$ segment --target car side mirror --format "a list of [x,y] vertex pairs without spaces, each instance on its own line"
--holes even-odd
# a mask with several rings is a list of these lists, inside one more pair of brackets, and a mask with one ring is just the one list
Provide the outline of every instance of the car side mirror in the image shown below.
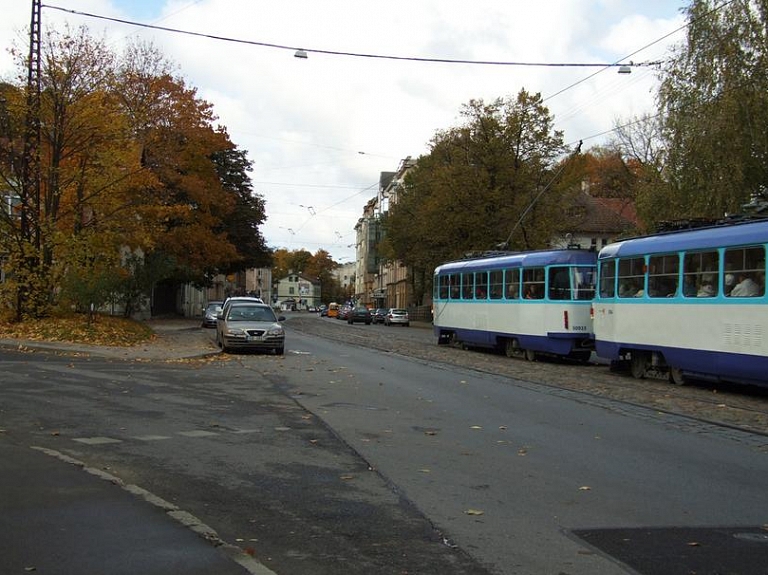
[[280,317],[279,315],[277,319],[279,323],[286,320],[286,317],[282,315]]

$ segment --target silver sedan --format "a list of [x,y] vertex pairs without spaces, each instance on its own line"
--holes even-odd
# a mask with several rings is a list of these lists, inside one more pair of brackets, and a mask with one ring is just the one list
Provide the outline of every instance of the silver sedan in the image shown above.
[[242,302],[243,303],[233,303],[229,306],[217,317],[216,334],[216,343],[225,352],[236,350],[270,350],[279,355],[284,353],[285,332],[280,322],[284,320],[284,316],[276,317],[274,312],[268,305]]

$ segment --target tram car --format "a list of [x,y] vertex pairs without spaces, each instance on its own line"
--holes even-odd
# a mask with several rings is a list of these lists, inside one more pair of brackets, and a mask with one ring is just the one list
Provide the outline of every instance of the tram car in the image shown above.
[[598,253],[598,287],[593,304],[593,328],[597,355],[612,361],[628,363],[633,377],[642,378],[652,374],[666,376],[674,383],[683,384],[687,378],[768,385],[768,303],[765,286],[766,248],[768,244],[768,220],[753,220],[634,238],[607,245]]
[[595,251],[565,249],[557,250],[508,253],[446,263],[437,267],[434,273],[433,314],[434,331],[440,344],[454,343],[469,347],[482,347],[502,350],[510,357],[520,356],[533,361],[537,353],[561,356],[586,361],[590,358],[593,344],[590,308],[595,289],[597,255]]

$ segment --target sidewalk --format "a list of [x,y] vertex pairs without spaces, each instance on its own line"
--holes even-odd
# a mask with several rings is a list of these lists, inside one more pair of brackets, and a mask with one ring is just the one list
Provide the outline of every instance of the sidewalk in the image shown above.
[[0,573],[11,575],[33,572],[48,575],[137,575],[267,575],[273,573],[234,546],[223,544],[213,530],[177,508],[135,487],[122,485],[119,479],[88,468],[56,452],[16,445],[0,434]]
[[159,360],[171,361],[203,357],[210,354],[218,354],[219,350],[215,343],[215,330],[201,328],[199,319],[174,318],[168,319],[150,320],[146,322],[156,335],[155,340],[132,346],[107,346],[76,343],[23,340],[0,339],[0,348],[6,348],[28,350],[41,350],[65,353],[75,353],[108,358],[144,361]]
[[[57,452],[15,443],[0,424],[0,573],[10,575],[33,573],[49,575],[270,575],[274,573],[237,547],[221,541],[215,531],[189,514],[135,486],[124,485],[120,479],[96,470]],[[158,337],[146,345],[127,347],[106,347],[64,343],[0,340],[0,347],[82,354],[119,359],[172,361],[218,353],[211,330],[201,330],[198,320],[175,320],[149,322]]]

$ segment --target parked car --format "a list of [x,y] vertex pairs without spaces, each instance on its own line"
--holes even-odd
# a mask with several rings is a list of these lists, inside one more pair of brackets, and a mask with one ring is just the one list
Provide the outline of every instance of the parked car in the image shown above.
[[348,313],[347,322],[349,324],[353,324],[357,322],[363,322],[367,325],[370,325],[372,322],[372,318],[371,311],[367,308],[363,306],[359,306],[354,308]]
[[219,300],[208,301],[207,305],[203,311],[202,328],[216,328],[217,315],[222,311],[223,302]]
[[387,313],[384,319],[384,324],[388,326],[398,324],[407,327],[409,326],[409,316],[407,310],[398,308],[390,308]]
[[384,323],[385,317],[388,311],[388,308],[377,308],[372,314],[372,323]]
[[216,334],[216,343],[225,352],[236,350],[270,350],[279,355],[284,353],[285,332],[280,322],[285,320],[284,316],[276,317],[274,311],[268,305],[248,302],[229,302],[217,317]]

